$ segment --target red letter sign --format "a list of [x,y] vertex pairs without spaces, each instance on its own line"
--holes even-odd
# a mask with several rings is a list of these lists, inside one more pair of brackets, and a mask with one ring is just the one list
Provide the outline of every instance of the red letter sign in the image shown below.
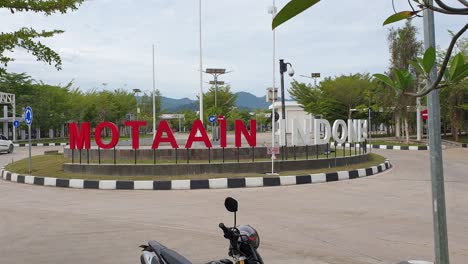
[[242,121],[243,120],[235,120],[235,146],[237,147],[241,147],[242,143],[241,137],[241,133],[243,134],[248,143],[251,147],[255,147],[256,145],[256,120],[251,120],[250,123],[250,135],[248,132]]
[[[206,147],[210,148],[213,146],[212,145],[206,132],[204,128],[203,123],[199,120],[195,120],[193,124],[192,129],[188,138],[185,148],[191,148],[194,141],[201,141],[205,143]],[[201,136],[197,137],[196,135],[198,130],[199,131],[200,131]]]
[[[156,149],[158,148],[160,143],[163,142],[167,142],[171,144],[172,148],[179,148],[179,147],[170,127],[167,121],[162,120],[164,121],[160,121],[154,140],[152,145],[152,149]],[[167,136],[163,138],[162,136],[163,132],[166,132]]]
[[220,146],[224,148],[225,147],[227,146],[227,124],[225,119],[224,118],[222,119],[218,119],[218,122],[220,126]]
[[[100,123],[99,123],[95,130],[95,140],[97,145],[101,148],[105,149],[109,149],[114,148],[117,144],[119,140],[119,132],[118,128],[114,123],[110,122],[102,122]],[[102,139],[102,131],[105,127],[106,128],[110,129],[111,133],[111,141],[107,144],[104,143]]]
[[131,126],[132,128],[132,148],[134,149],[138,149],[139,147],[139,127],[142,126],[146,126],[147,122],[145,121],[126,121],[125,124],[125,126]]
[[81,124],[81,128],[79,131],[77,123],[69,123],[70,145],[70,149],[76,149],[74,148],[83,149],[83,144],[85,149],[90,149],[90,123],[88,122],[84,122]]

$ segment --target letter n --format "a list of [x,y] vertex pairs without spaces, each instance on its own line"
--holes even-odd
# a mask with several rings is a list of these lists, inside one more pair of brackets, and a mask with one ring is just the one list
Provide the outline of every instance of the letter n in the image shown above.
[[244,136],[248,143],[251,147],[255,147],[256,145],[256,120],[251,120],[250,123],[250,135],[246,128],[242,121],[243,120],[235,120],[235,146],[237,147],[241,147],[242,143],[241,137],[241,133]]

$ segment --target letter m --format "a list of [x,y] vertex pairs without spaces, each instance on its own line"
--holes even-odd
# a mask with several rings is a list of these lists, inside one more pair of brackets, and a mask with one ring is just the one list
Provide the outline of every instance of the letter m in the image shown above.
[[78,124],[76,123],[69,123],[70,145],[70,149],[83,149],[83,145],[85,149],[90,149],[90,123],[88,122],[83,122],[81,125],[81,129],[78,129]]

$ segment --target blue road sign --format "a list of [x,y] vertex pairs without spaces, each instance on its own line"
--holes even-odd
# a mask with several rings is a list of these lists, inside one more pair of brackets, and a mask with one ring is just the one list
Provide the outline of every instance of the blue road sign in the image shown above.
[[19,127],[20,123],[18,120],[16,120],[13,122],[13,126],[15,127]]
[[209,121],[209,122],[213,123],[216,122],[216,116],[214,115],[210,115],[208,119]]
[[24,118],[27,125],[30,126],[32,124],[33,116],[33,112],[31,107],[29,106],[27,106],[25,110],[25,114]]

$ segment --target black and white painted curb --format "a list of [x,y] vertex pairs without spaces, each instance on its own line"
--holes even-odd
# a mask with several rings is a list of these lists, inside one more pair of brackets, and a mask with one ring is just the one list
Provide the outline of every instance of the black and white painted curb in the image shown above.
[[391,168],[391,163],[387,160],[382,164],[368,168],[349,171],[341,171],[330,173],[324,173],[296,176],[260,177],[234,178],[224,178],[200,180],[182,180],[160,181],[129,181],[107,180],[62,179],[49,177],[27,176],[14,173],[1,169],[1,176],[3,180],[34,185],[82,189],[127,190],[182,190],[205,189],[221,189],[234,188],[257,187],[265,187],[295,185],[310,184],[330,182],[361,178],[377,174]]
[[[67,143],[32,143],[31,146],[65,146],[70,145]],[[26,147],[30,145],[27,143],[19,143],[21,144],[14,143],[16,144],[12,144],[16,147]]]
[[[430,148],[427,146],[408,146],[388,145],[378,145],[372,144],[372,147],[374,149],[378,149],[397,150],[427,150]],[[354,147],[356,144],[356,148],[360,148],[360,144],[346,143],[345,146],[348,147]],[[344,144],[337,144],[337,147],[343,147]],[[370,144],[367,144],[367,148],[370,148],[371,146]]]
[[377,149],[381,149],[398,150],[427,150],[430,148],[427,146],[407,146],[389,145],[372,145],[372,148]]

